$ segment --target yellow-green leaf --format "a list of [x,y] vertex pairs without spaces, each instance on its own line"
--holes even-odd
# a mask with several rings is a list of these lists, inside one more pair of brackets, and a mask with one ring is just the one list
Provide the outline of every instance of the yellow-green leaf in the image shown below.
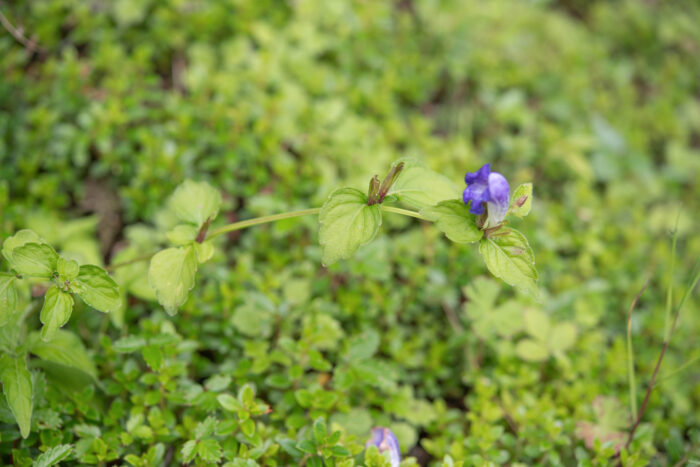
[[195,251],[191,245],[187,247],[170,248],[161,251],[152,258],[149,269],[149,281],[156,294],[157,299],[169,314],[175,314],[178,308],[186,302],[189,292],[194,286],[197,267],[197,259]]
[[72,297],[69,293],[61,291],[57,286],[53,286],[45,293],[44,302],[40,314],[40,320],[43,324],[41,332],[41,339],[46,342],[53,339],[58,329],[67,323],[71,314],[74,302]]
[[436,227],[445,234],[447,238],[456,243],[472,243],[481,239],[484,233],[477,227],[475,215],[470,213],[468,207],[460,200],[448,200],[439,202],[437,205],[424,208],[421,210],[421,214],[435,222]]
[[534,263],[534,254],[523,234],[511,228],[506,234],[487,237],[481,240],[479,250],[490,272],[510,285],[527,292],[535,297],[539,296],[536,281],[538,276]]
[[15,357],[5,354],[0,357],[0,381],[2,381],[4,395],[15,419],[20,429],[20,432],[23,438],[27,438],[30,432],[32,409],[33,408],[32,401],[33,390],[30,372],[27,369],[24,355]]
[[323,251],[323,263],[327,266],[334,263],[340,259],[351,257],[359,247],[371,241],[376,235],[382,222],[380,207],[376,204],[372,206],[367,206],[367,195],[353,188],[342,188],[332,193],[321,209],[319,216],[319,238]]

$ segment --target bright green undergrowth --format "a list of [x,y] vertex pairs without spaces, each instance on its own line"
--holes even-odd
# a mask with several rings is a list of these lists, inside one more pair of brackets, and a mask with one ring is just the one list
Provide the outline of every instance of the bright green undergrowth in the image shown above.
[[[195,465],[381,465],[386,459],[363,447],[372,426],[387,426],[397,435],[407,465],[613,465],[682,465],[700,460],[700,365],[695,344],[700,327],[697,291],[688,294],[639,427],[627,448],[626,440],[662,347],[666,322],[684,298],[700,248],[697,215],[700,210],[700,85],[697,78],[700,8],[695,2],[408,1],[400,2],[118,0],[114,2],[51,0],[40,2],[1,2],[0,12],[41,47],[34,54],[3,29],[0,35],[0,239],[31,229],[41,240],[21,242],[19,259],[40,257],[15,295],[4,294],[15,276],[0,274],[0,292],[24,317],[20,330],[0,321],[0,370],[5,397],[0,398],[0,457],[3,465],[153,465],[191,463]],[[438,205],[422,216],[444,216],[432,223],[362,206],[368,223],[380,217],[382,226],[342,249],[326,249],[316,215],[296,217],[241,231],[223,232],[209,242],[192,242],[208,213],[218,213],[209,233],[237,221],[322,206],[338,187],[354,187],[364,196],[368,178],[399,160],[417,160],[437,173],[434,184],[449,194],[430,201],[459,198],[464,173],[489,162],[516,187],[532,181],[528,218],[511,218],[509,226],[526,237],[536,257],[538,296],[495,279],[481,258],[498,255],[505,241],[497,236],[478,246],[451,242],[479,235],[462,222],[458,203]],[[160,251],[153,261],[169,271],[186,264],[197,276],[181,275],[176,293],[149,275],[148,256]],[[628,308],[647,277],[650,282],[631,316],[635,387],[630,392],[626,334]],[[393,189],[405,192],[413,179],[408,171]],[[12,358],[15,334],[28,359]],[[203,199],[193,212],[176,200]],[[408,199],[406,207],[419,210],[426,199]],[[514,234],[507,248],[519,248]]]

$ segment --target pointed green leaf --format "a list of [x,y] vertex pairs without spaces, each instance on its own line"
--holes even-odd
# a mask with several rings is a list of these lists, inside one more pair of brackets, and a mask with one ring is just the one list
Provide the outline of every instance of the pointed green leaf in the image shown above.
[[41,339],[46,342],[53,339],[58,329],[67,323],[71,314],[74,302],[72,297],[69,293],[61,291],[57,286],[53,286],[45,293],[44,302],[40,314],[40,320],[44,325],[41,331]]
[[16,248],[20,247],[28,243],[39,243],[37,244],[47,243],[37,234],[33,230],[24,229],[17,232],[12,236],[7,238],[3,243],[2,253],[6,260],[11,263],[12,261],[12,251]]
[[342,188],[332,193],[321,209],[319,216],[319,235],[320,243],[323,249],[323,263],[327,266],[334,263],[340,259],[351,257],[359,247],[371,241],[376,235],[382,222],[380,205],[367,206],[367,196],[358,190],[351,188]]
[[107,273],[104,269],[94,265],[82,265],[79,269],[79,274],[72,283],[73,288],[85,303],[99,311],[107,313],[118,310],[121,305],[121,295],[118,287],[116,283]]
[[415,160],[405,160],[403,169],[387,194],[396,196],[400,201],[415,208],[421,209],[429,206],[433,206],[444,200],[458,199],[461,195],[459,188],[448,178],[427,168]]
[[214,465],[218,464],[220,460],[223,455],[223,451],[218,441],[214,439],[204,439],[199,442],[197,446],[197,456],[208,465]]
[[79,370],[89,375],[94,379],[97,379],[97,372],[93,361],[84,346],[82,342],[74,333],[63,330],[57,330],[54,337],[50,342],[45,342],[39,338],[39,333],[31,333],[28,340],[29,344],[28,350],[35,355],[44,360],[60,364]]
[[533,188],[532,183],[525,183],[517,187],[511,198],[511,212],[518,217],[522,218],[528,215],[531,209],[532,201],[532,194]]
[[527,292],[536,297],[538,296],[537,281],[538,275],[534,265],[534,254],[523,234],[511,228],[505,235],[491,236],[480,241],[479,250],[490,272],[510,285]]
[[23,438],[27,438],[30,432],[32,409],[32,401],[33,393],[31,375],[26,366],[26,359],[23,355],[15,357],[5,354],[0,357],[0,379],[7,402],[18,425]]
[[437,228],[443,232],[452,241],[458,243],[471,243],[480,240],[484,233],[477,227],[475,215],[470,213],[468,207],[460,200],[448,200],[439,202],[437,205],[424,208],[421,210],[421,214],[434,221]]
[[34,277],[51,278],[56,269],[57,265],[58,256],[51,246],[41,243],[27,243],[12,250],[10,263],[12,268],[20,274]]
[[10,320],[15,312],[17,304],[17,291],[15,285],[16,276],[4,273],[0,273],[0,327],[6,325]]
[[161,251],[152,258],[149,269],[149,281],[152,287],[156,292],[157,299],[169,314],[174,314],[180,306],[184,304],[190,291],[194,286],[197,267],[197,260],[194,248],[190,247],[169,248]]
[[33,464],[33,467],[51,467],[58,464],[69,456],[72,451],[72,445],[68,444],[60,444],[46,450],[46,451],[36,458]]
[[210,218],[212,219],[216,217],[221,203],[221,197],[218,191],[206,182],[196,182],[191,180],[187,180],[180,184],[177,188],[169,200],[169,206],[175,213],[180,220],[194,224],[199,228]]
[[59,277],[61,281],[71,281],[78,276],[80,267],[77,261],[60,257],[59,256],[57,263],[57,270]]

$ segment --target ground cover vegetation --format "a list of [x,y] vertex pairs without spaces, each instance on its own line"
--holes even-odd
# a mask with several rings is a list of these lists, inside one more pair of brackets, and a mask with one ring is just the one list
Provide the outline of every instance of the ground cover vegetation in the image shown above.
[[477,465],[685,465],[700,461],[700,307],[697,297],[700,195],[700,6],[697,2],[579,1],[322,1],[49,0],[0,2],[0,237],[2,244],[0,282],[0,457],[2,465],[308,465],[312,466]]

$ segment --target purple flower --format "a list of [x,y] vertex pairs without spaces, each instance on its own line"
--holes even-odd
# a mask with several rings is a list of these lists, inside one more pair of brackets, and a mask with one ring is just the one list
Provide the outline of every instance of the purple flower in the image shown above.
[[484,202],[488,207],[488,221],[486,226],[494,226],[500,223],[504,218],[508,211],[510,194],[509,189],[509,185],[505,177],[499,173],[491,172],[490,168],[490,164],[486,164],[477,171],[465,174],[465,180],[467,187],[463,193],[463,200],[466,205],[471,201],[470,212],[474,214],[479,215],[484,213]]
[[398,467],[401,461],[400,450],[399,444],[394,434],[388,428],[380,427],[374,427],[371,432],[371,436],[365,445],[368,447],[372,445],[376,446],[380,452],[389,452],[391,467]]

